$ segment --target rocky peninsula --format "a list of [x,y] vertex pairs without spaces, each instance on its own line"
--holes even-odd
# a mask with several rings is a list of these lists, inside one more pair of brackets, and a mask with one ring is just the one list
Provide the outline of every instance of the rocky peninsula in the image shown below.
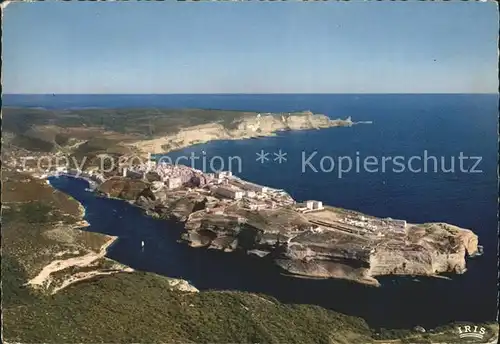
[[[136,174],[131,177],[114,177],[101,184],[97,191],[106,196],[124,199],[145,209],[148,214],[160,218],[175,220],[184,226],[182,241],[193,247],[201,247],[229,252],[240,251],[261,257],[279,266],[287,273],[298,277],[319,278],[340,278],[371,285],[378,286],[377,276],[392,275],[409,275],[436,276],[441,273],[452,273],[463,274],[466,270],[466,257],[476,255],[480,250],[477,235],[470,230],[444,223],[413,224],[389,218],[379,218],[344,209],[325,206],[319,201],[297,202],[283,190],[278,190],[248,182],[223,171],[212,176],[185,166],[162,165],[156,166],[141,178]],[[186,182],[171,187],[167,179],[174,175],[183,177]],[[156,181],[147,180],[157,173]],[[168,182],[162,182],[157,179],[166,178]]]

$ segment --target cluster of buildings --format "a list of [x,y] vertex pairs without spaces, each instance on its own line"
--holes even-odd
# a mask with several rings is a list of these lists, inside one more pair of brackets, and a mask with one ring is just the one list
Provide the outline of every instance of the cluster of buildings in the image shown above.
[[[274,209],[285,206],[292,206],[298,213],[310,213],[310,226],[304,229],[316,233],[328,230],[339,230],[357,234],[367,234],[372,233],[382,237],[389,231],[395,233],[405,233],[407,221],[389,218],[379,218],[367,217],[353,213],[345,216],[334,215],[329,221],[320,211],[324,210],[323,202],[315,200],[308,200],[302,203],[297,203],[286,192],[243,180],[235,176],[229,171],[221,171],[214,173],[207,173],[187,166],[162,163],[158,163],[149,159],[146,163],[138,165],[120,167],[122,177],[147,180],[151,181],[153,191],[159,191],[164,188],[173,189],[184,187],[194,188],[198,192],[206,194],[209,201],[205,204],[205,212],[213,214],[226,215],[226,208],[236,203],[244,209],[255,210]],[[56,166],[38,176],[44,178],[53,175],[59,175],[63,174],[86,179],[92,188],[106,181],[106,176],[96,169],[91,169],[84,171],[69,168],[65,166]],[[35,171],[36,156],[25,156],[22,167],[24,171]],[[8,159],[5,164],[22,169],[18,159]],[[234,220],[242,224],[246,219],[235,216]]]
[[371,232],[384,232],[390,230],[397,232],[404,232],[406,228],[407,222],[404,220],[400,220],[389,218],[380,219],[378,218],[367,218],[361,215],[359,216],[350,216],[339,220],[339,221],[349,225],[353,226],[367,230]]
[[84,179],[88,181],[92,190],[98,185],[103,183],[106,181],[106,177],[100,173],[96,170],[92,170],[82,171],[78,169],[70,169],[60,166],[62,167],[57,167],[43,174],[35,174],[38,178],[44,179],[50,176],[54,176],[59,177],[57,176],[65,175]]
[[[200,188],[207,187],[214,185],[229,185],[228,179],[234,178],[231,171],[221,171],[214,173],[207,173],[187,166],[175,164],[168,164],[164,162],[157,163],[156,161],[149,159],[146,163],[132,166],[121,166],[121,173],[123,177],[138,179],[147,179],[152,178],[163,183],[169,189],[175,189],[187,185]],[[228,186],[219,190],[220,195],[234,199],[240,199],[244,195],[239,192],[233,190]]]
[[217,183],[215,183],[209,188],[214,195],[223,197],[228,199],[241,201],[242,207],[251,210],[273,209],[286,202],[286,198],[283,197],[284,202],[280,200],[280,190],[271,189],[269,187],[253,183],[242,180],[234,176],[226,175],[225,179]]
[[312,211],[323,210],[324,208],[323,204],[321,201],[309,200],[303,203],[297,203],[294,208],[298,211],[302,213],[306,213]]
[[225,184],[227,185],[216,186],[214,185],[211,189],[212,192],[216,195],[218,195],[227,198],[237,200],[242,199],[245,194],[242,190],[230,185]]
[[[214,173],[205,173],[192,167],[162,163],[157,163],[154,161],[149,161],[145,164],[123,167],[121,172],[124,177],[139,179],[145,179],[153,178],[152,184],[153,190],[159,190],[165,187],[168,189],[176,189],[182,187],[189,187],[197,189],[200,192],[206,192],[219,199],[222,199],[221,204],[230,204],[235,201],[239,201],[242,207],[252,210],[272,209],[281,206],[294,204],[295,202],[291,197],[282,190],[273,189],[266,186],[253,183],[243,180],[235,176],[229,171],[221,171]],[[313,209],[322,209],[322,203],[314,200],[309,206]],[[216,207],[210,207],[210,212],[217,213],[223,213],[224,209]]]
[[[105,182],[107,178],[103,174],[99,172],[97,167],[82,171],[80,168],[71,168],[71,161],[61,153],[48,154],[45,152],[29,152],[23,149],[16,149],[11,151],[8,155],[4,156],[5,165],[10,167],[21,173],[27,172],[38,178],[44,179],[51,176],[67,175],[86,179],[92,187]],[[73,161],[75,167],[77,167],[77,162]]]
[[256,193],[266,193],[271,190],[266,186],[261,185],[249,182],[242,180],[239,178],[234,177],[229,180],[229,183],[233,186],[240,189],[245,191],[247,193],[253,193],[253,195]]
[[212,192],[217,195],[236,200],[239,200],[245,198],[255,198],[260,199],[271,190],[268,187],[248,182],[234,176],[229,172],[221,172],[217,174],[216,173],[216,177],[213,181],[211,188]]
[[[122,176],[137,179],[147,179],[148,177],[153,177],[161,182],[169,189],[175,189],[189,183],[196,183],[195,180],[198,175],[202,174],[201,171],[198,171],[183,165],[174,165],[163,163],[158,164],[154,161],[149,161],[144,164],[126,167],[122,167]],[[202,177],[198,182],[205,180]]]
[[48,155],[44,152],[30,152],[23,149],[15,149],[6,152],[2,152],[2,163],[9,167],[13,168],[18,172],[25,172],[38,173],[49,172],[52,166],[56,166],[56,160],[55,162],[56,155]]

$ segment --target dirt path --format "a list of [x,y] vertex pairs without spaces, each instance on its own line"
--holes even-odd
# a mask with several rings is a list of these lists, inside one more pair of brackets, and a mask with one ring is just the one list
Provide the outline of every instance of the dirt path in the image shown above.
[[[26,284],[34,288],[40,288],[49,285],[51,281],[51,274],[71,267],[84,267],[88,266],[98,259],[102,258],[106,255],[108,247],[118,238],[116,237],[111,237],[101,248],[99,252],[93,252],[84,255],[63,260],[56,260],[47,265],[41,270],[39,274],[27,282]],[[64,287],[79,280],[92,277],[93,276],[82,278],[89,275],[93,272],[89,272],[75,279],[71,282],[66,281],[62,282]],[[62,290],[61,286],[55,290]],[[70,278],[67,280],[71,280],[71,276]]]
[[68,279],[64,280],[62,284],[54,289],[51,294],[56,294],[56,293],[72,284],[77,282],[93,278],[97,276],[105,275],[109,275],[121,272],[132,272],[135,270],[129,267],[125,267],[120,269],[115,269],[108,271],[99,271],[79,272],[71,275]]

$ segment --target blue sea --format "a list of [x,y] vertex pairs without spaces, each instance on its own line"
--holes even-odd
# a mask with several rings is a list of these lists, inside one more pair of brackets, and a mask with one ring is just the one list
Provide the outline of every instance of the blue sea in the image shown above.
[[[373,121],[346,128],[283,132],[273,137],[235,141],[220,141],[194,146],[167,154],[171,158],[197,156],[195,168],[223,167],[248,180],[286,190],[297,200],[318,199],[327,204],[359,211],[376,216],[405,219],[413,223],[441,221],[472,229],[484,247],[485,255],[468,260],[468,271],[462,275],[451,275],[451,280],[414,277],[401,278],[381,277],[382,287],[374,288],[336,280],[308,280],[282,276],[279,270],[264,260],[232,254],[189,248],[177,243],[181,228],[175,224],[147,218],[137,209],[119,201],[96,198],[85,190],[85,182],[67,178],[52,179],[53,185],[72,195],[86,206],[90,230],[120,236],[119,240],[111,247],[108,256],[135,268],[190,280],[198,289],[243,290],[271,295],[284,302],[315,304],[345,313],[363,317],[374,327],[411,327],[417,325],[432,327],[452,321],[495,321],[497,311],[498,185],[497,180],[498,136],[498,95],[295,95],[278,95],[3,95],[4,106],[40,107],[49,109],[70,108],[115,108],[146,107],[169,108],[201,108],[271,112],[288,112],[308,110],[335,118],[351,116],[354,121]],[[405,169],[393,163],[395,156],[405,163]],[[261,153],[267,153],[268,160],[256,161]],[[367,159],[373,162],[366,169],[362,162]],[[277,155],[280,151],[286,160],[278,161]],[[354,165],[346,172],[349,159]],[[386,158],[386,167],[382,170],[382,159]],[[356,157],[360,162],[360,168],[356,168]],[[426,156],[427,160],[426,172],[423,163]],[[311,155],[310,164],[303,164]],[[146,246],[141,249],[142,239]]]

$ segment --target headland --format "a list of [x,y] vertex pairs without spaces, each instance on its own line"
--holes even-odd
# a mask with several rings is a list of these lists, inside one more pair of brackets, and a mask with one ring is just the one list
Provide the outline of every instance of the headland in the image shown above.
[[125,199],[145,209],[148,214],[159,218],[172,219],[184,224],[183,242],[193,247],[202,247],[230,252],[238,250],[270,260],[292,275],[314,278],[341,278],[372,285],[379,285],[376,276],[393,275],[411,275],[436,276],[442,273],[452,273],[463,274],[466,270],[466,257],[479,254],[478,236],[470,230],[444,223],[411,224],[399,219],[379,218],[344,209],[331,207],[318,200],[296,201],[287,192],[243,180],[230,172],[206,173],[188,166],[149,162],[143,165],[124,167],[121,176],[111,177],[99,186],[97,191],[105,196]]

